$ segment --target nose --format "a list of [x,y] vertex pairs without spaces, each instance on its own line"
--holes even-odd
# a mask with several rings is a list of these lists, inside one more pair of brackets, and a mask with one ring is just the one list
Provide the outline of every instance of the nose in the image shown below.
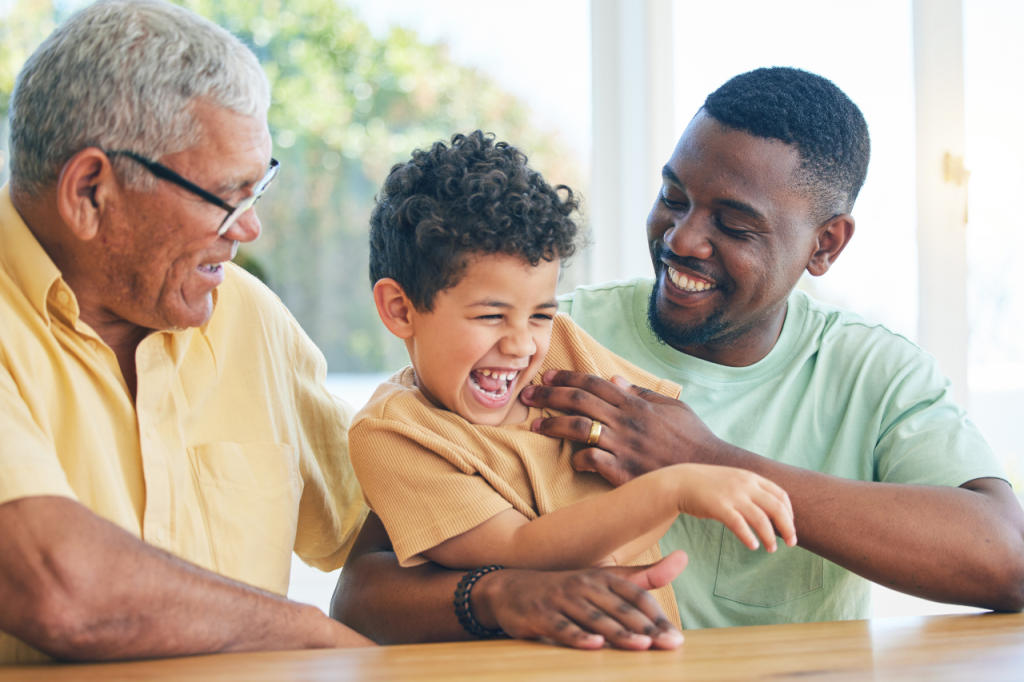
[[499,351],[504,355],[509,357],[520,358],[529,357],[536,353],[537,347],[532,333],[528,325],[518,325],[509,329],[499,343]]
[[664,234],[663,241],[675,255],[682,257],[692,257],[704,260],[711,258],[714,250],[707,227],[700,215],[695,215],[695,211],[691,210],[687,213],[679,216],[674,220],[672,225]]
[[256,213],[255,208],[251,208],[241,214],[222,236],[224,238],[244,243],[253,242],[260,237],[262,228],[261,223]]

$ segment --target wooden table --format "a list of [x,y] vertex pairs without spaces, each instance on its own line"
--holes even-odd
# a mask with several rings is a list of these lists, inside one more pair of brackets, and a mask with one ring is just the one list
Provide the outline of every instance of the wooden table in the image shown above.
[[733,628],[687,632],[684,644],[676,651],[627,652],[608,649],[586,653],[532,642],[504,641],[417,645],[345,650],[228,654],[166,660],[113,664],[0,667],[0,681],[9,682],[52,680],[157,680],[186,679],[199,682],[248,681],[446,680],[540,680],[563,681],[632,680],[789,680],[1024,680],[1024,614],[975,614],[951,616]]

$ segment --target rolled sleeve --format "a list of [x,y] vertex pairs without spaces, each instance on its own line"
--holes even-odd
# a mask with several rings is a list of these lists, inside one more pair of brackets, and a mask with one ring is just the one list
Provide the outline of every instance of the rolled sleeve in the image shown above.
[[6,367],[0,367],[0,504],[24,497],[41,496],[59,496],[77,499],[62,468],[53,443],[49,441],[35,420],[29,407],[22,398],[13,378]]

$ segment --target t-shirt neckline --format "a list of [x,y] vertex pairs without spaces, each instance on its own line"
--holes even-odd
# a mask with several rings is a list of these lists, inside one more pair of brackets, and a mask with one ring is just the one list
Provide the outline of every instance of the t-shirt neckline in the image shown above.
[[656,280],[644,279],[635,282],[633,292],[633,329],[638,343],[655,361],[663,365],[673,373],[681,374],[691,381],[708,384],[727,384],[731,386],[750,381],[758,381],[783,369],[791,356],[800,346],[799,342],[807,319],[807,300],[795,291],[788,298],[786,316],[780,336],[772,350],[758,362],[745,367],[732,367],[718,364],[688,355],[660,341],[648,325],[647,318],[648,301]]

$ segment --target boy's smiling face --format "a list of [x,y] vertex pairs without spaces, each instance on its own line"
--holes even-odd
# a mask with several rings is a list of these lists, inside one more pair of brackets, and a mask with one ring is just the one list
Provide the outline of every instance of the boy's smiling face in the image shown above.
[[557,304],[555,295],[560,269],[560,261],[540,261],[536,267],[515,256],[498,254],[472,256],[458,285],[436,294],[431,312],[409,311],[414,334],[406,342],[420,389],[434,402],[474,424],[497,425],[522,422],[528,417],[528,408],[518,400],[521,390],[532,381],[547,353]]

